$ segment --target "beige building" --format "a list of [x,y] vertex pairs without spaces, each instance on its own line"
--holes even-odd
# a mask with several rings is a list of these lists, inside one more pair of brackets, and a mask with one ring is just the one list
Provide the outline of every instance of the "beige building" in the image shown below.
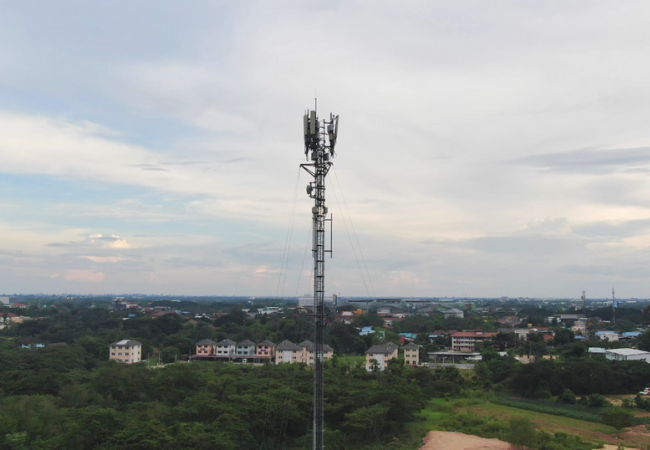
[[452,351],[457,352],[475,352],[476,343],[481,343],[487,340],[491,340],[498,333],[484,332],[478,329],[477,331],[461,332],[454,333],[451,337],[452,341]]
[[389,343],[385,345],[375,345],[366,351],[366,370],[370,372],[373,370],[373,360],[377,362],[379,370],[384,370],[388,365],[388,361],[398,358],[398,351],[399,347],[395,344]]
[[110,352],[109,359],[118,361],[129,364],[141,362],[142,343],[138,341],[130,340],[122,340],[117,342],[110,344]]
[[419,352],[420,346],[413,343],[408,343],[404,348],[404,353],[405,365],[410,366],[419,366]]

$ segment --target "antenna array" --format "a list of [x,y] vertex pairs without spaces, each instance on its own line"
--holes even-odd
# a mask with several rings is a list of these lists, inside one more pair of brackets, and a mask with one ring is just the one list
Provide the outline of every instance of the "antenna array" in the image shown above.
[[325,222],[333,219],[326,219],[328,210],[325,204],[325,179],[332,165],[331,160],[334,156],[338,130],[338,117],[331,114],[329,120],[319,121],[316,110],[306,111],[303,117],[303,127],[306,159],[311,162],[299,165],[314,178],[307,186],[307,195],[315,201],[312,210],[313,232],[313,243],[312,250],[314,262],[314,318],[316,333],[314,359],[314,398],[313,405],[314,411],[313,450],[324,450],[324,351],[325,311],[324,301],[325,277],[324,267],[325,254],[332,251],[325,249]]

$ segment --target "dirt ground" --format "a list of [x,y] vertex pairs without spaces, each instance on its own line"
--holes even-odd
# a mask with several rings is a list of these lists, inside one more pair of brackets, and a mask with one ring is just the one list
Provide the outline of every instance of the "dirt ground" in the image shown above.
[[451,432],[433,431],[428,433],[424,440],[425,445],[420,450],[511,450],[512,448],[508,443],[495,439],[488,439],[456,432]]
[[[424,439],[424,445],[420,450],[514,450],[514,448],[507,443],[496,439],[488,439],[456,432],[431,431]],[[605,444],[602,450],[617,450],[618,446],[609,444]],[[626,447],[626,450],[640,450],[635,448]]]

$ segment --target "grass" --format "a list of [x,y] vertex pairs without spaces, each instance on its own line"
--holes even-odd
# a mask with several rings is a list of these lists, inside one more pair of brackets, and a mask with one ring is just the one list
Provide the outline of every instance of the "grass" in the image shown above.
[[352,364],[356,362],[362,365],[365,365],[366,357],[364,356],[358,356],[353,355],[349,356],[342,356],[338,357],[339,363],[344,364]]

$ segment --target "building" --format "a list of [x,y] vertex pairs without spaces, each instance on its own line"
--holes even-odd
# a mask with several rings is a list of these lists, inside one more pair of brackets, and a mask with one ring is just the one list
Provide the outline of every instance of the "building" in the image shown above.
[[[301,348],[303,348],[303,357],[302,361],[308,365],[314,365],[315,349],[315,345],[308,341],[305,341],[310,344],[303,347],[301,343]],[[330,359],[333,355],[333,350],[330,346],[325,344],[323,347],[323,360],[326,361]]]
[[273,342],[266,340],[261,342],[257,346],[257,350],[256,354],[258,358],[269,358],[272,362],[275,355],[275,350],[276,346]]
[[445,319],[452,318],[452,317],[459,318],[464,318],[464,312],[461,310],[454,308],[448,310],[443,312],[444,316]]
[[375,345],[366,351],[366,371],[372,371],[374,366],[374,360],[377,363],[379,370],[384,370],[388,365],[388,361],[398,358],[398,351],[399,347],[395,344],[389,343],[385,345]]
[[110,344],[110,352],[109,359],[118,361],[129,364],[141,362],[142,342],[131,340],[122,340],[117,342]]
[[498,319],[498,323],[505,326],[510,327],[516,326],[517,325],[521,323],[521,319],[515,316],[506,316]]
[[248,357],[256,355],[256,344],[249,340],[245,340],[237,344],[236,349],[236,356],[246,356]]
[[606,358],[610,360],[620,361],[624,361],[641,360],[646,362],[650,362],[650,352],[640,350],[636,349],[626,348],[616,349],[606,350]]
[[23,303],[13,303],[9,305],[7,305],[11,307],[12,308],[16,308],[27,309],[28,307],[28,305]]
[[223,357],[234,356],[236,351],[236,344],[233,340],[226,339],[216,344],[216,356]]
[[619,336],[618,332],[614,331],[597,331],[595,334],[596,337],[602,340],[606,340],[609,342],[615,342],[619,341]]
[[303,349],[297,345],[287,340],[285,340],[280,344],[276,347],[275,358],[275,364],[283,363],[287,363],[302,362]]
[[487,340],[491,340],[498,333],[486,333],[480,330],[475,331],[467,331],[455,333],[451,336],[452,342],[452,352],[476,352],[476,343],[481,343]]
[[209,339],[204,339],[196,344],[196,357],[207,356],[216,356],[216,342]]
[[0,305],[8,305],[10,304],[10,300],[9,297],[3,296],[1,297],[0,298]]
[[420,346],[413,343],[408,343],[404,348],[404,352],[405,364],[409,366],[419,366],[419,352]]

